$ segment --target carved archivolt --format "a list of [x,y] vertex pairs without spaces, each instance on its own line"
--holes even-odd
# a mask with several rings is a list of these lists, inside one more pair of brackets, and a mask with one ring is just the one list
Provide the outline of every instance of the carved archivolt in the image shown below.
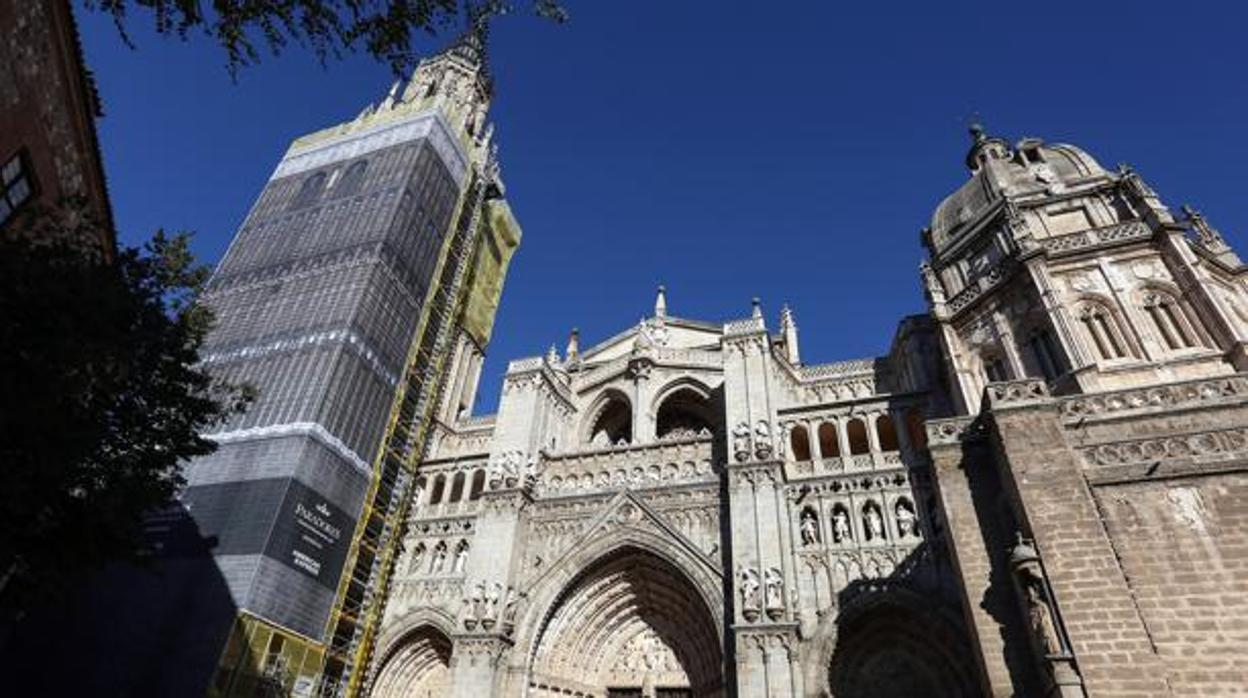
[[654,554],[625,547],[592,564],[563,590],[546,616],[528,661],[531,687],[547,691],[591,689],[596,692],[611,687],[667,686],[691,688],[694,695],[717,696],[722,690],[722,650],[714,616],[694,584],[672,564]]

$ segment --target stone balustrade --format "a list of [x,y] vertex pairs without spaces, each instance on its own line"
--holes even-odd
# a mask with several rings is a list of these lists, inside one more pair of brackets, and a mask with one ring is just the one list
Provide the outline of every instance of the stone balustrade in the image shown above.
[[712,460],[714,436],[695,436],[689,438],[641,445],[545,457],[537,481],[537,491],[544,495],[569,495],[631,487],[635,489],[664,486],[682,482],[713,482],[716,478]]

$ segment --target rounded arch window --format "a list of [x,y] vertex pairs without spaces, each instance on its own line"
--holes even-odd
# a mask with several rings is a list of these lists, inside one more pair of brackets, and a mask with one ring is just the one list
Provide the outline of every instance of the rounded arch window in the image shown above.
[[809,434],[806,427],[802,425],[795,425],[790,432],[790,443],[794,460],[799,461],[806,461],[811,460],[811,452]]
[[817,431],[821,455],[825,458],[840,457],[840,449],[839,438],[836,424],[831,421],[820,424]]
[[599,411],[590,430],[590,441],[592,445],[605,446],[632,443],[632,406],[623,395],[618,393],[610,395]]
[[444,475],[440,474],[435,477],[429,501],[430,505],[435,505],[441,503],[445,488],[446,480]]
[[847,424],[847,436],[851,455],[857,455],[867,454],[870,450],[870,447],[865,424],[862,420],[857,418],[849,420]]
[[1098,358],[1102,361],[1128,357],[1126,344],[1113,313],[1109,308],[1098,302],[1088,300],[1078,308],[1077,317]]
[[462,471],[454,475],[450,495],[447,501],[450,502],[459,502],[463,497],[465,482],[465,475]]
[[877,437],[882,451],[895,451],[899,450],[898,440],[896,430],[892,420],[890,416],[886,414],[879,417],[876,422]]
[[671,437],[694,436],[713,431],[713,414],[708,398],[691,388],[685,387],[674,391],[663,400],[656,414],[656,435],[660,438]]
[[1153,324],[1155,331],[1163,341],[1167,349],[1176,350],[1196,346],[1196,333],[1179,303],[1174,297],[1167,293],[1156,290],[1150,290],[1144,295],[1143,302],[1145,310]]
[[485,470],[479,469],[474,472],[471,485],[469,500],[474,501],[479,499],[484,489],[486,475]]

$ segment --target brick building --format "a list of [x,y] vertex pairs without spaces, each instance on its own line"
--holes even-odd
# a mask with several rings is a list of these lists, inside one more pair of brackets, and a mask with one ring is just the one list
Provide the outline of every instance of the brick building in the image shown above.
[[68,0],[23,1],[5,0],[0,1],[0,226],[4,226],[23,209],[36,205],[49,208],[72,202],[76,207],[81,202],[98,222],[104,244],[113,245],[113,225],[94,121],[102,113],[92,77],[84,64],[72,10]]

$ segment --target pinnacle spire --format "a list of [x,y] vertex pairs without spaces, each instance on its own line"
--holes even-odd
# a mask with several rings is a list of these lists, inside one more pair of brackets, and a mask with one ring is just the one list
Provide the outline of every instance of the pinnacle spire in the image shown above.
[[667,314],[666,291],[664,284],[660,284],[657,288],[657,292],[654,309],[654,314],[656,318],[665,318]]

